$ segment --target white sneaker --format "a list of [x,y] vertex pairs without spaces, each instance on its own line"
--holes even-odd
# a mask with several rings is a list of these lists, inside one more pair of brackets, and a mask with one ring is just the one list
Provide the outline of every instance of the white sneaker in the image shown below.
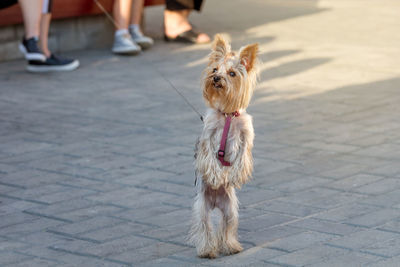
[[118,54],[136,54],[140,52],[141,51],[141,47],[133,41],[130,35],[128,34],[125,34],[121,35],[115,35],[114,39],[114,43],[112,48],[112,52]]
[[154,43],[153,39],[144,35],[140,30],[141,29],[133,28],[129,28],[129,32],[134,42],[136,42],[142,49],[146,49],[152,46]]

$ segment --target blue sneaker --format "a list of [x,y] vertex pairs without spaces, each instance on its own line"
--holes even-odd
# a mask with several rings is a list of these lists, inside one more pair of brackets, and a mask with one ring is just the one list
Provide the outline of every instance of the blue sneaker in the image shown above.
[[41,52],[37,45],[38,39],[34,37],[27,39],[24,37],[22,41],[19,45],[19,49],[24,55],[26,60],[30,61],[33,60],[40,61],[44,61],[46,60],[46,56]]
[[30,72],[42,72],[63,71],[70,71],[74,70],[79,67],[79,61],[75,59],[69,59],[56,56],[54,54],[50,54],[52,55],[44,61],[40,61],[32,60],[34,61],[29,61],[27,66],[26,69]]

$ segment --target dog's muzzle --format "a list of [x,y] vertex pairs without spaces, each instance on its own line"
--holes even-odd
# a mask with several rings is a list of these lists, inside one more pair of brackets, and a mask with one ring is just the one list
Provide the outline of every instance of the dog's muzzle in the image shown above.
[[220,89],[222,88],[221,77],[218,76],[214,76],[213,79],[213,85],[216,89]]

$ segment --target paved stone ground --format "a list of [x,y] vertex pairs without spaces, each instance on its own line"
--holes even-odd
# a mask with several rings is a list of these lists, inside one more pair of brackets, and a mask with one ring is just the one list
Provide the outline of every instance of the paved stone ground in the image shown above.
[[[253,41],[259,42],[262,50],[260,56],[264,62],[260,83],[248,112],[253,113],[256,132],[254,180],[238,192],[241,202],[240,239],[246,250],[238,255],[210,260],[196,258],[194,249],[185,242],[194,192],[192,159],[194,142],[201,130],[201,122],[171,88],[165,77],[184,93],[199,110],[204,111],[199,84],[200,73],[206,61],[209,46],[185,46],[164,43],[158,38],[154,49],[136,57],[116,57],[105,51],[83,51],[70,54],[81,59],[82,68],[72,73],[35,75],[24,72],[24,61],[5,62],[0,65],[0,266],[9,266],[243,266],[400,266],[400,70],[399,66],[400,38],[397,0],[343,1],[277,1],[273,0],[229,1],[207,1],[203,14],[192,17],[196,25],[213,34],[220,31],[231,34],[234,48]],[[149,8],[147,12],[147,28],[152,35],[160,36],[161,8]]]

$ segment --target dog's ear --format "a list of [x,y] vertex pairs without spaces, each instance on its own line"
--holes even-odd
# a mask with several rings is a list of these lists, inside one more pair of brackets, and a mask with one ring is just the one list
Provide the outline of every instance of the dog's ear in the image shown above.
[[239,55],[240,61],[240,63],[246,68],[247,72],[253,71],[256,63],[257,57],[257,55],[259,50],[258,47],[258,43],[254,43],[256,44],[251,44],[241,48],[239,51],[240,57]]
[[229,52],[231,48],[230,49],[229,41],[224,37],[220,34],[216,34],[213,41],[212,46],[212,51],[210,59],[211,61],[215,61],[220,59],[224,57]]

